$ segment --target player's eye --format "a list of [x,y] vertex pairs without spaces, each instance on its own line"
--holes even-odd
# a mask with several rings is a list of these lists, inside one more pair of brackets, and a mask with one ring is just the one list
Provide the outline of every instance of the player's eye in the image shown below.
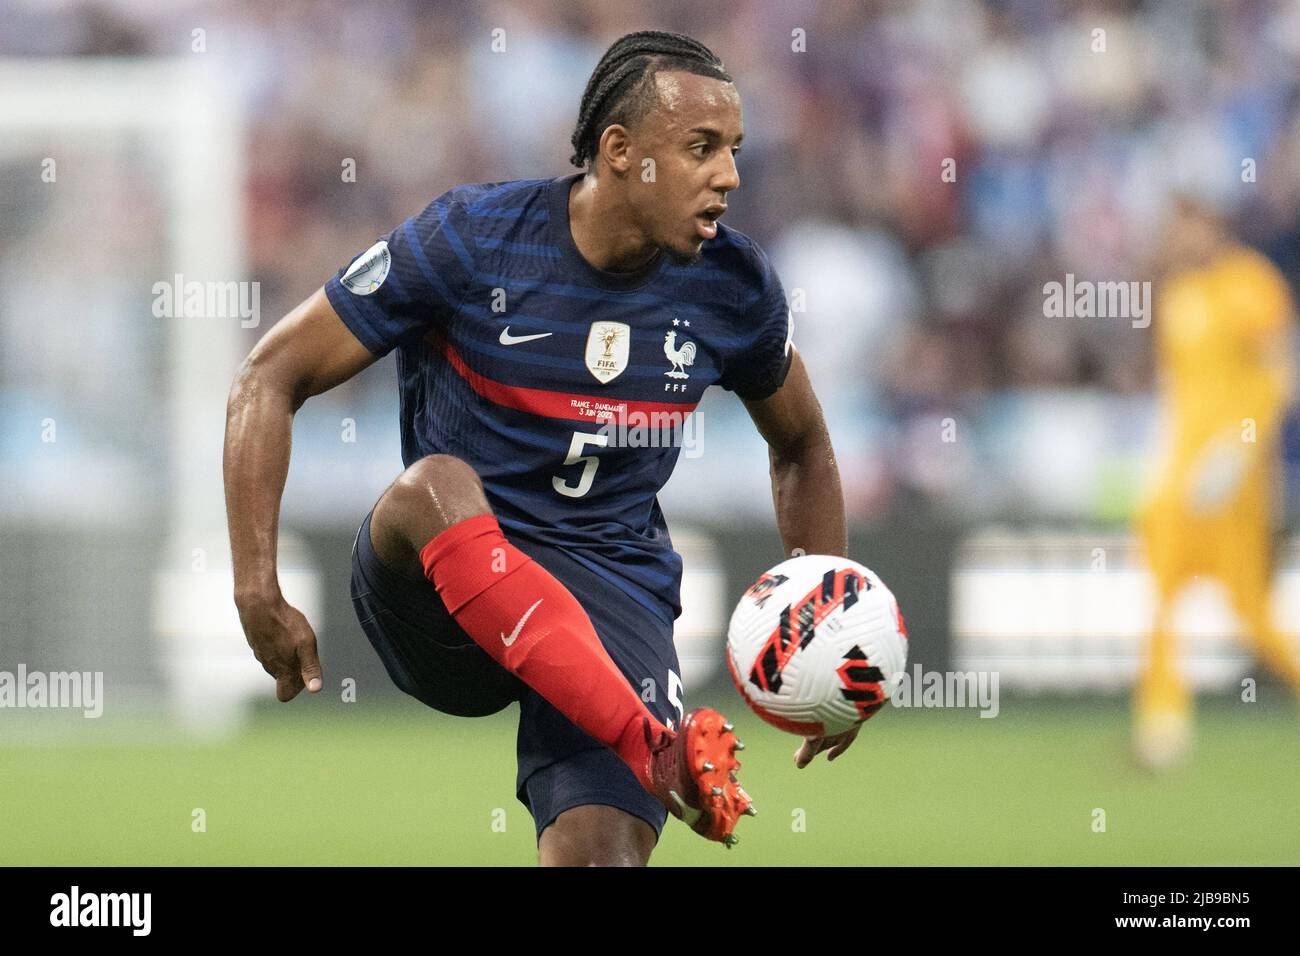
[[711,145],[707,143],[700,143],[690,147],[690,150],[700,157],[707,155],[712,149]]

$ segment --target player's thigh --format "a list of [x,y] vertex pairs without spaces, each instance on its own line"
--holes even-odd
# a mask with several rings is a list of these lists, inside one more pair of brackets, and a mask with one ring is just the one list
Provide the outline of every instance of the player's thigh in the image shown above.
[[426,456],[412,463],[383,493],[372,511],[371,541],[380,559],[389,567],[408,577],[423,578],[423,570],[418,557],[421,548],[448,527],[473,516],[492,513],[480,480],[469,463],[453,456],[439,454]]
[[371,544],[369,515],[361,526],[354,544],[352,564],[352,599],[358,621],[395,684],[406,693],[437,710],[459,716],[482,716],[495,713],[519,698],[524,688],[521,682],[490,657],[452,618],[433,585],[425,579],[413,580],[384,564]]
[[542,866],[643,866],[647,864],[657,841],[657,832],[645,820],[617,808],[603,805],[583,805],[563,811],[539,838],[539,861]]

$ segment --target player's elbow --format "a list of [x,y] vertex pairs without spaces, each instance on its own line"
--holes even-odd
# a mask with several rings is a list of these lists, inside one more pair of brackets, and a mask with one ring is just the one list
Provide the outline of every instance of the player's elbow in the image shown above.
[[275,355],[261,348],[255,348],[244,360],[237,371],[228,396],[227,407],[227,418],[231,417],[256,399],[270,397],[277,399],[288,405],[291,411],[296,412],[306,400],[310,393],[309,384],[303,377],[294,375],[291,370],[283,368],[281,363],[277,361]]
[[769,444],[769,458],[773,471],[786,470],[834,460],[834,455],[828,432],[823,423],[819,421],[802,428],[790,430]]
[[816,472],[827,477],[840,472],[835,459],[835,450],[831,445],[831,437],[824,428],[813,429],[788,436],[788,440],[776,445],[768,445],[768,454],[772,475],[777,478]]
[[245,358],[237,370],[228,395],[227,404],[227,420],[236,417],[242,409],[248,406],[254,398],[262,389],[264,371],[256,360],[255,353]]

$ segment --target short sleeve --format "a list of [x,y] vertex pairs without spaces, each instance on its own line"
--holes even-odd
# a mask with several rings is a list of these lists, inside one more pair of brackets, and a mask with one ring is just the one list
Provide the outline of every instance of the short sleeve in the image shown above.
[[793,320],[781,283],[765,254],[755,248],[760,272],[760,290],[746,317],[746,327],[754,331],[754,339],[743,351],[726,363],[719,384],[745,400],[754,401],[770,397],[784,384],[792,359]]
[[327,282],[325,292],[335,310],[358,339],[374,354],[381,357],[397,346],[416,340],[432,328],[444,327],[460,307],[474,274],[474,263],[468,251],[468,215],[463,203],[451,201],[444,195],[364,251]]

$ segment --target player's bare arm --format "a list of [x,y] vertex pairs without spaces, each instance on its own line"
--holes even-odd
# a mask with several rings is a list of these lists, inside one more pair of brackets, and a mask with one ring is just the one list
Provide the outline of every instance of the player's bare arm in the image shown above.
[[[803,553],[847,556],[847,525],[839,471],[824,417],[806,369],[796,349],[783,387],[766,399],[744,403],[757,428],[769,446],[773,500],[778,528],[786,555]],[[806,738],[794,756],[797,768],[804,768],[817,754],[828,750],[828,760],[833,760],[851,745],[859,730],[858,726],[839,735]]]
[[224,481],[234,574],[234,597],[248,642],[267,673],[276,679],[278,700],[289,701],[305,686],[313,693],[321,688],[321,673],[315,635],[304,616],[282,598],[276,568],[279,508],[289,466],[293,416],[309,397],[317,395],[354,376],[376,360],[339,319],[324,293],[319,290],[275,325],[261,340],[241,366],[229,396],[224,451]]
[[794,345],[790,368],[783,386],[766,399],[744,402],[748,412],[769,447],[773,498],[779,532],[787,555],[802,553],[847,556],[847,524],[838,468],[823,414],[802,360]]

